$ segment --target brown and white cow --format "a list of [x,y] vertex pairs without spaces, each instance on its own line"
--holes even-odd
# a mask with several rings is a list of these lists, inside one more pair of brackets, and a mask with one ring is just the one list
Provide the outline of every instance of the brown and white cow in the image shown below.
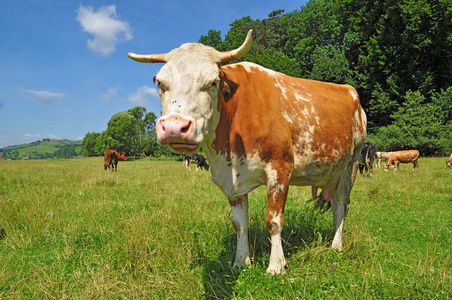
[[446,164],[448,168],[452,167],[452,153],[449,158],[446,162]]
[[380,168],[381,168],[381,164],[382,160],[387,161],[389,157],[392,152],[376,152],[377,163],[377,167]]
[[393,164],[394,166],[394,171],[397,171],[399,163],[408,163],[412,162],[413,164],[413,171],[417,168],[419,167],[418,160],[419,155],[419,151],[417,150],[403,150],[401,151],[396,151],[391,153],[389,157],[385,166],[385,171],[389,170],[389,169]]
[[127,160],[127,159],[124,152],[118,152],[114,150],[110,149],[107,149],[104,153],[104,170],[110,169],[110,165],[111,167],[111,171],[117,171],[117,165],[119,160]]
[[267,186],[268,200],[266,224],[271,237],[271,254],[267,272],[271,274],[284,273],[286,264],[281,241],[281,231],[283,227],[285,202],[290,184],[312,186],[313,197],[317,197],[317,187],[323,188],[319,200],[329,201],[333,210],[335,233],[331,247],[341,249],[343,245],[342,236],[343,223],[348,209],[350,192],[354,182],[360,152],[366,136],[366,115],[361,107],[357,91],[349,85],[340,85],[290,77],[249,62],[220,66],[221,64],[241,57],[249,51],[252,41],[250,29],[243,44],[233,51],[219,52],[210,47],[195,43],[186,44],[166,54],[140,55],[129,53],[129,57],[140,62],[166,62],[153,80],[159,88],[163,114],[156,124],[159,143],[170,147],[175,153],[194,153],[202,146],[210,163],[212,179],[228,198],[233,213],[232,222],[237,234],[237,250],[233,267],[241,267],[251,263],[248,236],[248,193],[262,184]]

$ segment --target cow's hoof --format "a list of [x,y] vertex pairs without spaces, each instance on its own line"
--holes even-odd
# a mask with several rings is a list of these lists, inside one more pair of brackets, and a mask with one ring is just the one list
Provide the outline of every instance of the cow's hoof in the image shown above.
[[284,265],[270,265],[267,269],[267,275],[272,276],[277,275],[275,274],[280,274],[282,275],[286,273]]
[[252,264],[251,265],[251,261],[249,257],[248,257],[244,260],[235,261],[232,266],[232,269],[235,270],[239,270],[245,267],[247,267],[251,268]]

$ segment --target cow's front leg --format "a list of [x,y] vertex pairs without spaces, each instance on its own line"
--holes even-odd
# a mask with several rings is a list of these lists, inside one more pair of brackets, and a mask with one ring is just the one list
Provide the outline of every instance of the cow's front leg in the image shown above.
[[234,200],[229,199],[233,215],[232,219],[232,223],[236,231],[237,235],[237,249],[234,263],[232,268],[240,268],[246,265],[250,266],[251,264],[249,252],[248,229],[249,225],[248,210],[248,198],[246,194]]
[[272,275],[277,274],[285,274],[286,261],[284,255],[281,239],[281,233],[284,222],[284,209],[289,186],[289,176],[285,177],[280,174],[267,182],[268,195],[268,203],[266,219],[266,225],[271,237],[271,248],[270,261],[266,272]]

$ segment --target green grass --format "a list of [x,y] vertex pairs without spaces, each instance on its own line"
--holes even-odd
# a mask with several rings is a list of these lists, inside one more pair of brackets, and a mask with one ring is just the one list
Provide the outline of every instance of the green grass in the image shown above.
[[234,258],[236,236],[230,220],[231,214],[227,199],[211,181],[207,171],[186,172],[181,162],[136,161],[120,162],[116,173],[104,172],[102,159],[6,161],[0,163],[0,299],[226,299],[384,299],[391,298],[414,299],[452,299],[452,190],[451,186],[452,170],[447,169],[442,158],[421,158],[419,171],[411,172],[411,165],[401,165],[399,172],[375,170],[373,179],[358,177],[352,193],[352,203],[345,227],[345,250],[340,252],[330,249],[332,213],[318,214],[305,202],[310,196],[310,187],[291,187],[286,208],[286,221],[283,234],[285,252],[289,267],[286,275],[269,277],[265,273],[269,258],[270,245],[265,224],[266,201],[265,188],[254,190],[250,196],[250,241],[254,267],[235,272],[229,267]]

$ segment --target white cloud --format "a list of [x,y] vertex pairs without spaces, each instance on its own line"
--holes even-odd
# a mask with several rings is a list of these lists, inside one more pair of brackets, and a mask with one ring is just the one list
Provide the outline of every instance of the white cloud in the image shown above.
[[40,134],[33,134],[25,133],[24,136],[28,138],[34,138],[39,139],[43,138],[54,139],[61,139],[63,138],[59,137],[58,136],[51,133],[47,134],[41,136]]
[[51,105],[60,106],[61,104],[61,100],[60,100],[63,96],[65,94],[61,93],[57,93],[46,91],[45,91],[25,90],[29,93],[41,99],[41,103]]
[[63,93],[55,93],[47,91],[40,91],[28,90],[26,91],[42,99],[47,100],[51,99],[60,98],[63,96]]
[[132,102],[133,102],[138,105],[145,105],[147,101],[147,97],[150,96],[158,97],[158,92],[156,88],[152,88],[146,85],[143,86],[138,88],[137,87],[137,92],[133,94],[129,95],[127,99]]
[[113,101],[117,96],[117,91],[121,89],[120,88],[114,87],[110,88],[109,88],[106,93],[102,95],[103,100],[108,103],[109,102],[113,102]]
[[77,12],[77,19],[84,31],[95,36],[87,41],[88,47],[91,50],[104,56],[108,56],[116,50],[116,46],[119,44],[132,39],[133,37],[131,29],[128,23],[118,19],[116,12],[116,6],[114,5],[100,7],[100,8],[96,10],[92,7],[80,5],[79,9]]
[[10,146],[17,145],[34,142],[45,138],[54,139],[62,139],[55,135],[50,133],[41,135],[42,134],[36,134],[24,133],[14,129],[8,130],[0,130],[0,148]]

